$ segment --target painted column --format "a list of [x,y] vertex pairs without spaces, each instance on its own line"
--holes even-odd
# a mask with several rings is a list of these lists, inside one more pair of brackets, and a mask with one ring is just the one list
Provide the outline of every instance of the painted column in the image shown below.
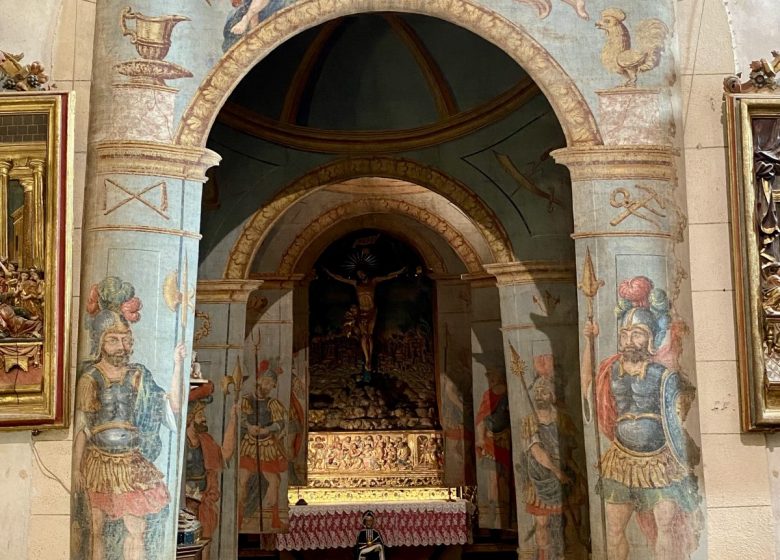
[[478,518],[480,528],[511,529],[517,527],[514,512],[510,415],[501,329],[501,311],[498,291],[494,277],[486,275],[464,275],[471,284],[471,321],[472,387],[475,410],[474,414]]
[[586,560],[589,542],[587,480],[580,402],[577,314],[574,263],[534,261],[485,266],[488,273],[495,275],[500,295],[502,328],[512,431],[512,444],[519,537],[519,560],[558,559]]
[[196,511],[203,527],[203,537],[211,539],[208,558],[214,559],[235,557],[237,553],[237,535],[235,522],[237,477],[238,437],[237,429],[239,394],[246,373],[243,367],[243,347],[246,331],[247,305],[250,295],[263,282],[255,280],[210,280],[198,281],[193,342],[193,349],[197,354],[198,367],[203,378],[212,382],[206,390],[191,389],[187,420],[187,440],[185,444],[184,495],[190,510]]
[[240,533],[259,534],[285,532],[288,526],[288,484],[290,463],[287,458],[293,456],[292,446],[305,418],[300,417],[301,411],[292,397],[293,333],[293,297],[296,282],[301,280],[298,276],[285,278],[265,278],[259,292],[268,302],[254,325],[250,326],[244,344],[244,368],[250,375],[242,393],[240,429],[238,505],[237,519]]
[[31,228],[32,236],[32,256],[31,258],[32,266],[40,270],[44,269],[45,258],[44,249],[44,240],[45,230],[38,235],[35,229],[44,223],[44,183],[45,161],[37,159],[32,159],[28,162],[32,170],[33,180],[33,189],[32,194],[33,202],[32,209],[33,224]]
[[[684,298],[687,258],[683,241],[686,224],[685,212],[676,201],[675,151],[669,146],[649,143],[661,137],[653,132],[654,122],[635,123],[630,112],[623,111],[629,130],[647,130],[648,144],[629,146],[614,145],[585,148],[567,148],[553,153],[557,161],[568,166],[572,177],[577,262],[584,428],[587,448],[593,557],[615,559],[706,558],[704,511],[699,445],[700,433],[695,405],[694,355],[689,335],[690,301]],[[608,104],[613,112],[629,100],[610,94]],[[621,135],[613,131],[607,141],[621,142]]]
[[22,268],[28,268],[33,266],[33,248],[35,244],[34,199],[35,199],[34,192],[35,191],[34,180],[32,177],[19,178],[23,191],[23,246],[20,253],[19,266]]
[[9,222],[8,202],[9,174],[13,162],[0,160],[0,256],[6,259],[9,255],[8,234]]
[[[91,88],[90,127],[82,244],[81,307],[74,427],[71,559],[168,560],[175,557],[176,532],[181,483],[187,388],[193,330],[198,254],[201,191],[206,169],[220,161],[216,154],[201,148],[183,148],[172,144],[175,90],[163,81],[190,76],[188,71],[163,60],[176,42],[173,26],[184,19],[161,10],[147,18],[113,2],[101,2],[96,11],[95,73]],[[133,58],[116,65],[116,56]],[[121,104],[112,100],[124,94]]]
[[474,406],[472,394],[472,379],[470,312],[470,285],[458,277],[434,277],[436,287],[437,363],[437,373],[439,377],[439,406],[441,423],[444,435],[444,484],[450,487],[474,486],[476,481],[473,467],[474,439]]

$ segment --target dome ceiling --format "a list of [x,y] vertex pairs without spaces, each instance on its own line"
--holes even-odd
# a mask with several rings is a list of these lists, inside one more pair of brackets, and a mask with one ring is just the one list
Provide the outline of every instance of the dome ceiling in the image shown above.
[[343,17],[308,30],[286,42],[255,67],[234,91],[225,109],[234,122],[244,119],[290,127],[337,131],[397,131],[434,126],[465,119],[469,115],[501,107],[517,96],[539,93],[523,70],[501,50],[473,33],[438,19],[412,14],[385,13]]

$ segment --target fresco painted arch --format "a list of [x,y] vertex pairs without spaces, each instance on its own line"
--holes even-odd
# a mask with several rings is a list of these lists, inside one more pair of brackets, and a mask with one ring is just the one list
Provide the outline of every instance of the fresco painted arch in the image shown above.
[[569,147],[602,145],[602,138],[594,117],[584,97],[573,80],[549,52],[521,26],[502,17],[475,0],[358,0],[351,2],[342,2],[335,0],[300,0],[268,17],[236,42],[209,72],[185,110],[174,139],[174,143],[186,146],[205,146],[212,125],[224,102],[243,77],[262,59],[274,49],[301,31],[338,17],[366,12],[391,11],[418,13],[442,19],[471,31],[496,45],[514,59],[536,82],[551,104],[561,124]]
[[311,171],[289,185],[275,196],[273,200],[256,211],[244,225],[241,233],[230,251],[223,277],[227,279],[240,279],[248,276],[255,255],[273,226],[287,210],[311,192],[337,182],[360,177],[379,177],[406,180],[425,187],[445,197],[468,215],[487,242],[496,263],[513,262],[515,254],[506,232],[498,219],[479,197],[464,185],[438,170],[410,160],[381,157],[339,159],[338,160]]

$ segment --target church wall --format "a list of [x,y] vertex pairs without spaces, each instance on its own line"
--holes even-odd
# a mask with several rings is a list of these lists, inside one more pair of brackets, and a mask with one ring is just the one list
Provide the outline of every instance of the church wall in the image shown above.
[[[676,28],[681,47],[678,71],[683,93],[680,105],[691,246],[691,295],[693,302],[703,449],[708,507],[709,557],[714,559],[749,558],[772,559],[780,548],[780,533],[777,529],[780,512],[780,435],[741,434],[739,429],[734,338],[732,323],[733,291],[728,269],[728,221],[725,185],[725,160],[721,116],[721,82],[724,74],[745,69],[749,60],[769,56],[768,50],[780,46],[780,26],[767,24],[758,29],[759,17],[776,17],[775,0],[727,0],[731,30],[719,0],[680,0],[677,4],[679,20]],[[80,233],[84,169],[86,164],[87,126],[95,3],[88,0],[35,0],[35,12],[15,0],[0,0],[0,12],[13,15],[4,20],[2,49],[25,52],[25,61],[42,60],[59,89],[77,91],[74,184],[76,241]],[[4,498],[0,521],[8,529],[0,549],[0,558],[68,558],[70,498],[58,483],[45,477],[33,458],[30,433],[0,434],[0,493]],[[52,432],[35,438],[42,463],[70,487],[70,432]],[[585,90],[591,91],[589,74],[602,73],[600,68],[584,66],[578,74]],[[74,241],[74,293],[79,294],[79,244]],[[74,333],[78,331],[78,296],[74,297]],[[206,3],[193,3],[192,10],[206,11]],[[734,34],[734,51],[723,45]],[[560,47],[552,54],[565,57],[565,49]],[[569,8],[557,2],[557,13]],[[517,16],[530,14],[524,6]],[[500,3],[505,12],[510,2]]]
[[[24,52],[24,64],[39,60],[45,68],[53,88],[63,91],[74,91],[76,97],[72,196],[74,200],[73,262],[72,349],[71,355],[75,357],[76,336],[78,326],[81,229],[88,129],[93,37],[95,25],[95,0],[36,0],[33,4],[11,0],[0,0],[0,11],[3,15],[1,49],[14,53]],[[44,470],[55,476],[70,489],[72,434],[70,430],[58,430],[31,437],[30,432],[0,433],[0,493],[3,497],[3,505],[0,509],[0,521],[6,530],[0,546],[0,558],[61,560],[68,558],[70,537],[70,496],[57,480],[50,479]],[[75,379],[75,360],[70,365],[71,380]]]
[[[727,13],[720,0],[684,0],[677,3],[678,13],[677,31],[680,38],[680,77],[683,94],[681,104],[685,182],[689,218],[690,274],[704,474],[706,484],[709,552],[709,558],[735,559],[746,557],[775,559],[778,516],[772,514],[773,495],[776,508],[780,489],[777,480],[778,458],[773,449],[777,442],[776,436],[760,434],[742,434],[740,429],[733,308],[733,287],[729,264],[729,227],[726,174],[726,155],[722,121],[722,80],[725,75],[738,71],[745,71],[750,60],[770,56],[768,51],[780,42],[780,34],[775,30],[775,40],[768,39],[764,31],[774,29],[767,25],[757,34],[755,12],[749,11],[753,2],[725,2],[732,13]],[[730,43],[732,31],[736,40],[734,50],[724,47]],[[763,2],[767,11],[771,2]]]

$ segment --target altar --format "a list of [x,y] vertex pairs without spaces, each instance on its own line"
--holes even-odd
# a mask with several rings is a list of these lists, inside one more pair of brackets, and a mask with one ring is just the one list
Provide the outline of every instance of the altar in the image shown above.
[[291,506],[289,514],[289,532],[276,535],[276,549],[288,551],[354,547],[357,533],[361,528],[361,516],[367,509],[375,513],[376,529],[380,531],[386,547],[446,545],[459,545],[472,543],[472,519],[474,512],[474,504],[461,498],[451,501],[442,500],[430,501],[307,505]]

